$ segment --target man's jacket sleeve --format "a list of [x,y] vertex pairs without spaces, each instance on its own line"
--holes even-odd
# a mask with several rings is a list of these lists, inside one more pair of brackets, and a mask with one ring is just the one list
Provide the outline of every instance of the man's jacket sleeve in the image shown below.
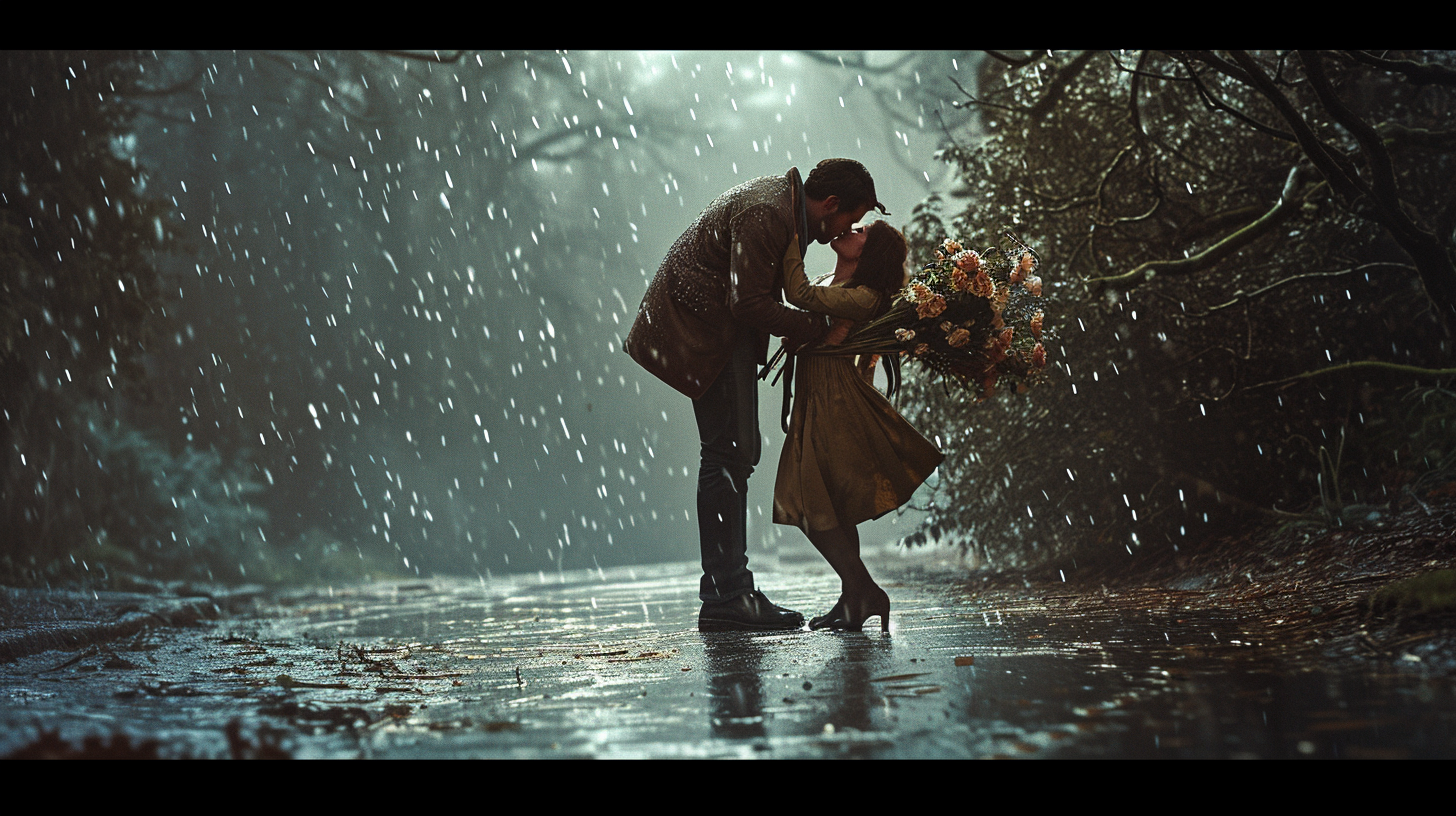
[[805,340],[817,337],[823,327],[823,320],[807,313],[790,309],[779,302],[778,293],[782,286],[781,265],[788,244],[795,239],[795,232],[771,206],[761,205],[739,213],[731,223],[732,233],[729,276],[729,306],[735,319],[776,336]]

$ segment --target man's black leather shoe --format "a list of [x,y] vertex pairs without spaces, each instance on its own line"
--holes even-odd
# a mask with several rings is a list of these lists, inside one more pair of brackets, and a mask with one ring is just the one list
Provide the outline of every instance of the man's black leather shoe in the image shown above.
[[704,602],[700,611],[698,623],[699,630],[703,632],[732,631],[790,630],[802,628],[804,621],[801,613],[774,605],[761,591],[754,591],[723,602]]

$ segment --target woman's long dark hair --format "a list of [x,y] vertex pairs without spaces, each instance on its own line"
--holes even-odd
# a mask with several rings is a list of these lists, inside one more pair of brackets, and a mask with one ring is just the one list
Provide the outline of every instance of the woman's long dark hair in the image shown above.
[[894,295],[901,290],[904,284],[904,266],[908,253],[907,243],[903,235],[884,221],[874,221],[866,229],[866,240],[854,272],[844,287],[866,286],[885,294],[877,316],[888,310]]

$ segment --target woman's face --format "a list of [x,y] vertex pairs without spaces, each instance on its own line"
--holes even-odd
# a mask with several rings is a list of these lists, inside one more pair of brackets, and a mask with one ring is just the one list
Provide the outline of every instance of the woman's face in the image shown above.
[[830,242],[830,246],[836,253],[842,261],[853,261],[859,258],[863,250],[868,232],[864,226],[858,226]]

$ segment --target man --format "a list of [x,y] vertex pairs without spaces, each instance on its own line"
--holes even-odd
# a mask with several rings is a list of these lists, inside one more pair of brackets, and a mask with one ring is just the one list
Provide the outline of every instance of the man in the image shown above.
[[758,366],[766,363],[770,335],[781,336],[791,351],[818,341],[828,329],[826,319],[782,305],[782,260],[796,236],[801,254],[810,240],[825,244],[846,232],[873,207],[886,211],[877,201],[872,178],[858,161],[831,158],[818,164],[804,181],[795,167],[782,176],[760,177],[732,189],[713,201],[673,245],[649,287],[623,348],[644,368],[692,399],[702,445],[697,500],[702,566],[699,625],[701,631],[795,629],[803,625],[802,614],[773,605],[755,586],[746,562],[747,482],[761,455],[756,388]]

